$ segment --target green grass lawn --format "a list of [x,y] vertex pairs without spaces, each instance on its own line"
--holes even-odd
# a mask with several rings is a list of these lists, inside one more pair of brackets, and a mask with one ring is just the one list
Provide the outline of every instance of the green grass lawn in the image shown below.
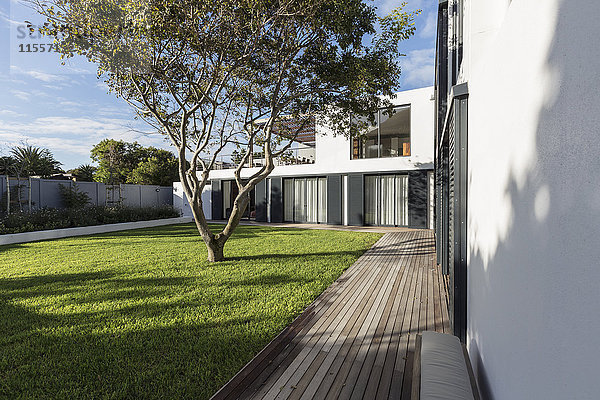
[[372,233],[240,226],[225,247],[227,261],[213,264],[206,263],[206,250],[192,224],[187,224],[0,247],[0,398],[208,398],[273,338],[382,235]]

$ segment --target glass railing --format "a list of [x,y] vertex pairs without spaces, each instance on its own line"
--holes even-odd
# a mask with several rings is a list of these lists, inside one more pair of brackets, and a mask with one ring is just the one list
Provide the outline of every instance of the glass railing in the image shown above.
[[[308,164],[314,164],[316,160],[316,153],[314,145],[304,144],[302,147],[294,148],[288,150],[274,160],[275,166],[299,165]],[[238,166],[239,160],[235,160],[240,156],[237,154],[222,154],[217,161],[213,169],[215,170],[234,169]],[[261,167],[265,165],[265,159],[263,153],[255,153],[253,157],[244,165],[245,168],[256,167]]]

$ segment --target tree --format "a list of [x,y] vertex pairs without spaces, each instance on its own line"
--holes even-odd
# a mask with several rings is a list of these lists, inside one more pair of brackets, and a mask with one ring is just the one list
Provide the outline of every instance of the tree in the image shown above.
[[[398,41],[414,34],[413,14],[398,9],[383,19],[377,18],[374,7],[359,0],[243,0],[148,0],[109,0],[100,2],[92,0],[30,0],[48,20],[41,31],[56,38],[58,51],[66,58],[78,53],[97,65],[99,74],[115,94],[128,102],[142,119],[168,137],[177,151],[179,176],[193,213],[199,233],[206,244],[210,261],[224,260],[224,245],[235,230],[248,204],[251,189],[273,171],[275,158],[286,152],[296,135],[317,117],[326,121],[337,134],[356,134],[362,132],[379,107],[391,107],[390,101],[378,95],[391,96],[397,86],[400,70],[398,63]],[[244,150],[234,172],[239,194],[234,200],[231,215],[225,227],[220,232],[213,232],[208,225],[202,210],[201,194],[220,153],[233,145]],[[262,148],[265,163],[258,171],[242,178],[242,171],[255,147]],[[365,116],[366,122],[352,123],[351,115]],[[382,34],[375,32],[378,24]]]
[[0,159],[0,175],[10,175],[14,173],[15,165],[15,159],[9,156],[1,156]]
[[174,154],[166,150],[151,147],[146,149],[148,156],[138,164],[128,176],[127,181],[129,183],[148,185],[171,186],[173,182],[178,180],[179,175],[178,170],[178,161]]
[[61,163],[55,159],[50,150],[29,145],[17,146],[12,148],[10,153],[15,162],[13,167],[16,175],[21,177],[40,176],[44,178],[63,171],[60,167]]
[[131,143],[109,139],[104,139],[93,147],[91,151],[91,159],[99,164],[94,176],[94,180],[113,185],[127,182],[128,177],[137,166],[143,157],[144,153],[142,147],[137,142]]
[[104,139],[91,149],[91,158],[99,164],[94,175],[96,181],[112,184],[129,183],[168,186],[178,179],[178,161],[174,154],[169,151],[152,147],[144,147],[135,142],[131,143],[109,139]]
[[76,177],[78,181],[89,182],[94,182],[94,175],[98,169],[96,167],[89,164],[82,164],[76,168],[68,171],[68,172],[72,174]]

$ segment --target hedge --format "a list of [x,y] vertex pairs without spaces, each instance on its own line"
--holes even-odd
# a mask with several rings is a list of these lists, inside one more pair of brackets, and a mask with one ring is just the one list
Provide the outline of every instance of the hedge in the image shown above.
[[56,229],[97,225],[128,222],[132,222],[179,217],[181,213],[171,206],[166,205],[157,207],[91,206],[83,208],[65,209],[44,208],[36,211],[12,213],[0,219],[0,234],[7,234]]

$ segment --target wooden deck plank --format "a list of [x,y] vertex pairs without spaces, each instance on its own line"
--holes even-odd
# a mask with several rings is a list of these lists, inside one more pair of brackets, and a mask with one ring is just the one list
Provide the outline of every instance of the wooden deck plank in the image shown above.
[[[388,398],[396,361],[396,356],[401,347],[403,331],[403,327],[407,319],[410,319],[410,311],[407,306],[410,296],[410,291],[414,280],[412,273],[415,269],[411,269],[411,258],[404,257],[403,261],[407,270],[405,275],[407,279],[404,283],[402,293],[399,304],[399,314],[396,319],[391,334],[391,341],[387,351],[385,362],[378,386],[376,397],[378,399],[384,399]],[[400,382],[402,377],[400,374]]]
[[[400,307],[407,295],[407,278],[409,271],[407,259],[398,257],[398,262],[402,263],[402,277],[398,287],[393,298],[394,300],[392,308],[385,330],[385,335],[379,347],[373,368],[370,374],[365,393],[375,393],[376,398],[386,398],[390,386],[385,382],[390,380],[393,369],[393,357],[397,349],[399,340],[401,323],[405,313],[401,311]],[[384,369],[387,364],[389,369]]]
[[402,388],[406,367],[408,344],[411,332],[411,327],[414,317],[414,303],[418,282],[418,273],[416,257],[410,257],[410,267],[412,272],[409,290],[405,305],[406,310],[400,334],[400,342],[395,356],[392,376],[390,384],[389,394],[389,398],[397,399],[401,397],[402,392]]
[[[256,398],[273,398],[278,395],[278,392],[284,389],[284,385],[290,380],[302,362],[315,345],[318,338],[315,334],[320,328],[330,322],[330,318],[323,318],[317,326],[306,334],[306,343],[300,343],[300,351],[291,362],[290,364],[277,380],[273,379],[257,394]],[[366,264],[366,268],[374,268],[373,273],[369,275],[372,282],[376,279],[381,279],[390,272],[385,269],[383,260],[377,256],[381,251],[380,249],[390,244],[390,238],[386,238],[377,247],[376,245],[370,255],[377,257],[372,262],[372,266]],[[345,293],[349,296],[351,306],[355,299],[359,298],[361,291],[355,290],[349,290]],[[370,282],[358,282],[369,288],[371,288]],[[327,315],[329,317],[340,311],[337,309]],[[379,287],[379,284],[372,284],[373,289]]]
[[414,356],[417,333],[427,329],[426,317],[426,287],[427,283],[426,276],[426,268],[424,268],[423,255],[417,255],[416,259],[419,270],[417,292],[415,301],[416,303],[418,314],[415,314],[416,320],[416,324],[411,324],[411,328],[406,359],[406,364],[402,390],[402,398],[408,399],[411,395],[412,383],[412,375],[414,359]]
[[[277,379],[285,370],[302,349],[301,344],[299,340],[295,340],[286,350],[278,354],[277,356],[267,368],[261,371],[257,382],[253,382],[245,393],[252,393],[258,391],[257,398],[266,393],[265,386],[268,379]],[[359,270],[359,272],[347,280],[344,285],[340,285],[340,291],[341,293],[337,302],[331,302],[330,309],[347,300],[348,297],[352,296],[356,288],[364,284],[363,278],[369,274],[373,274],[373,269],[378,262],[374,255],[377,251],[368,251],[348,270]],[[322,307],[317,313],[314,318],[313,323],[305,328],[298,336],[302,337],[306,335],[318,319],[323,317],[326,311],[332,311]],[[385,236],[378,241],[374,247],[385,245],[388,241]]]
[[[369,308],[365,310],[365,315],[362,319],[362,323],[355,328],[349,338],[353,340],[349,348],[348,352],[336,374],[335,379],[328,392],[326,398],[336,398],[334,399],[344,398],[340,393],[345,387],[348,379],[348,375],[354,366],[357,357],[361,357],[360,352],[365,349],[363,343],[369,332],[374,319],[379,309],[379,305],[383,299],[382,296],[384,292],[380,290],[375,300]],[[381,289],[385,289],[390,285],[389,284]],[[350,380],[351,384],[354,381]]]
[[364,296],[359,307],[360,312],[356,312],[348,322],[344,328],[341,335],[344,340],[340,347],[338,341],[334,347],[336,352],[330,355],[324,364],[319,370],[316,375],[323,380],[320,382],[311,382],[310,389],[306,396],[314,390],[314,385],[319,385],[315,393],[313,398],[325,398],[331,387],[335,382],[335,378],[349,352],[351,346],[362,324],[366,317],[371,305],[375,299],[373,296]]
[[[383,296],[377,308],[373,308],[373,317],[370,325],[366,330],[353,365],[346,379],[346,383],[340,394],[340,398],[362,398],[365,390],[370,372],[375,359],[376,353],[373,349],[378,349],[387,319],[385,312],[391,310],[391,305],[387,306],[388,301],[393,285],[398,278],[399,266],[398,263],[392,267],[394,279],[390,279],[390,283],[384,292],[380,292]],[[361,377],[362,370],[364,372]]]
[[[308,377],[304,386],[300,385],[300,381],[304,375],[310,376],[310,374],[305,374],[310,370],[316,371],[321,363],[312,369],[311,366],[322,349],[326,351],[332,348],[335,342],[341,333],[345,325],[342,322],[347,314],[351,315],[357,309],[353,305],[358,305],[357,301],[369,291],[358,292],[358,295],[354,297],[352,302],[349,307],[338,313],[334,320],[328,323],[327,327],[332,329],[328,331],[324,331],[318,340],[317,344],[302,362],[294,370],[291,376],[282,388],[280,388],[276,398],[289,398],[293,392],[301,392],[297,394],[300,396],[308,384],[309,379]],[[373,285],[371,288],[372,291],[378,289],[381,285]],[[388,278],[392,271],[388,271]],[[268,393],[266,398],[270,398]],[[330,340],[330,345],[327,344]]]
[[[342,348],[343,344],[347,339],[347,335],[340,335],[334,344],[329,354],[320,367],[312,377],[305,374],[302,380],[311,379],[311,380],[302,396],[303,399],[308,399],[315,398],[316,392],[319,386],[326,378],[329,369]],[[391,291],[397,290],[401,280],[397,279]],[[403,269],[400,273],[404,280],[406,278]],[[393,296],[389,296],[390,299],[393,299]]]
[[[236,389],[240,388],[247,391],[251,387],[260,381],[260,376],[264,376],[271,366],[275,367],[277,359],[269,358],[272,353],[283,360],[296,345],[295,337],[310,329],[319,318],[327,309],[328,300],[332,297],[346,289],[343,284],[351,285],[353,279],[357,279],[363,274],[368,274],[369,252],[365,252],[365,256],[355,263],[355,268],[349,268],[322,294],[287,328],[240,371],[235,377],[213,396],[213,399],[237,398]],[[383,236],[376,244],[385,240]],[[259,376],[256,371],[263,371]]]
[[435,271],[434,266],[431,261],[430,255],[427,254],[424,267],[427,272],[427,294],[426,298],[427,304],[427,315],[426,319],[427,323],[427,330],[436,331],[436,325],[434,309],[435,302],[434,297],[434,273]]
[[424,330],[449,331],[446,282],[436,264],[432,231],[414,230],[386,234],[317,299],[287,328],[250,362],[215,395],[213,399],[325,399],[358,399],[385,398],[409,399],[412,370],[412,354],[417,333]]
[[[363,397],[365,393],[376,393],[384,363],[387,349],[390,341],[394,323],[397,317],[400,296],[398,296],[398,287],[401,282],[405,282],[406,275],[403,274],[404,280],[401,280],[402,275],[398,277],[397,284],[389,297],[388,303],[384,312],[384,317],[381,319],[371,345],[371,349],[363,363],[359,376],[356,379],[356,384],[351,398],[355,399],[359,399]],[[390,313],[394,304],[396,305],[394,314]],[[401,259],[399,257],[396,262],[400,263]]]
[[[423,294],[426,289],[426,281],[424,277],[425,272],[423,267],[422,256],[415,255],[415,259],[417,264],[418,273],[417,282],[417,290],[415,296],[415,302],[413,312],[413,317],[408,338],[408,347],[406,357],[406,363],[401,398],[409,399],[412,387],[412,374],[414,358],[414,353],[417,333],[426,329],[425,314],[426,310],[423,304]],[[421,235],[419,239],[423,239]]]

